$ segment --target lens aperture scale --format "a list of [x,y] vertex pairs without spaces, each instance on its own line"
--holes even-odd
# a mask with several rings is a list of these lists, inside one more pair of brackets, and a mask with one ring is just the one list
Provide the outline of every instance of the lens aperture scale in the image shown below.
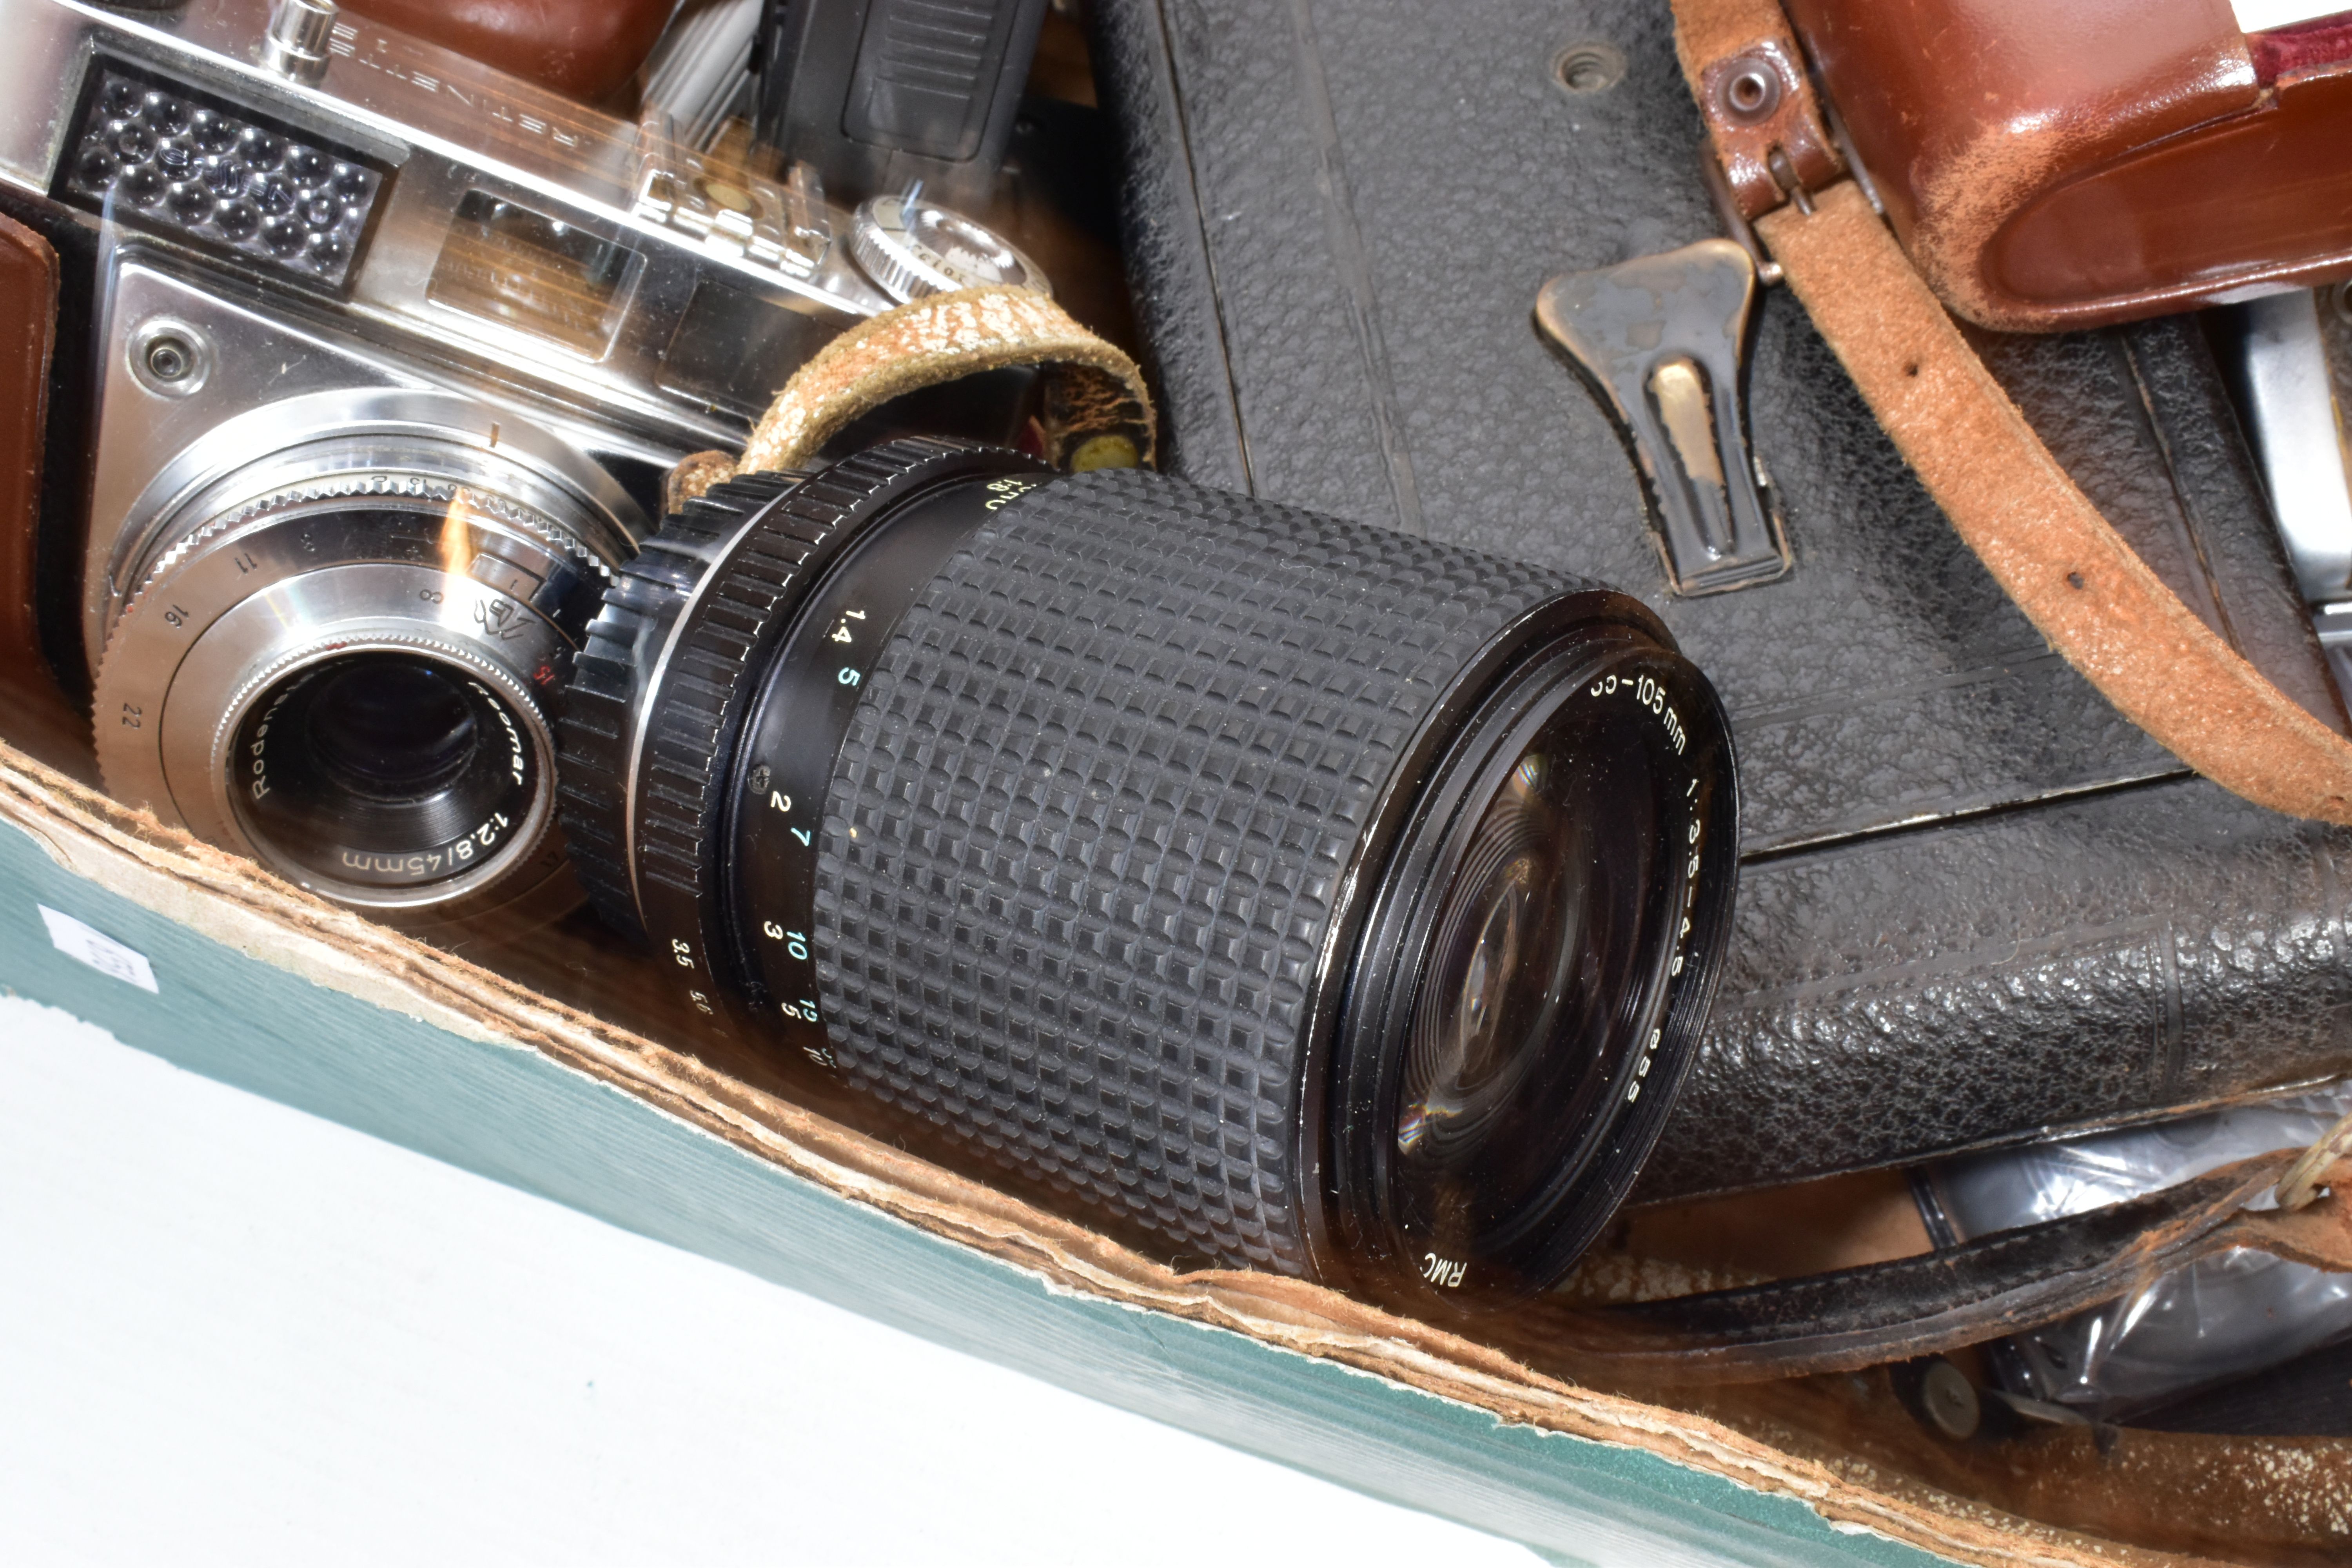
[[906,612],[954,548],[996,509],[1053,478],[1049,471],[972,478],[901,506],[883,528],[853,543],[838,569],[816,585],[775,660],[776,674],[744,736],[734,802],[732,875],[726,881],[739,903],[728,929],[749,947],[740,956],[752,1005],[779,1022],[795,1050],[828,1070],[836,1065],[823,1028],[812,920],[823,824],[840,745],[877,657]]
[[[641,928],[663,960],[661,966],[696,1011],[721,1022],[750,1005],[755,1028],[796,1025],[816,1031],[797,1040],[809,1060],[830,1065],[814,1007],[795,1020],[769,1006],[767,977],[735,937],[730,828],[754,763],[739,755],[739,742],[781,642],[804,621],[807,600],[867,525],[949,484],[1048,471],[1018,453],[917,438],[890,443],[811,475],[752,474],[719,484],[673,518],[619,574],[621,582],[587,633],[563,723],[565,821],[580,878],[600,910],[625,929]],[[830,771],[837,732],[794,737],[807,765]],[[795,1003],[811,994],[791,980],[778,995]],[[775,917],[781,904],[759,918],[784,931],[806,931]],[[811,811],[821,810],[822,792],[803,789]]]

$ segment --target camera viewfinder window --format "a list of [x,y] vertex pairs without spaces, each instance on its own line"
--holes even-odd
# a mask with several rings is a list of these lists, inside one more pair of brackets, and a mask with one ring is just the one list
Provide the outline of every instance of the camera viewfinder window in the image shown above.
[[101,66],[85,102],[79,128],[58,173],[57,195],[109,218],[235,256],[272,271],[340,290],[348,277],[385,176],[380,167],[173,85]]
[[427,288],[434,302],[517,329],[584,357],[599,358],[606,352],[617,323],[620,300],[635,254],[556,218],[475,189],[461,200]]

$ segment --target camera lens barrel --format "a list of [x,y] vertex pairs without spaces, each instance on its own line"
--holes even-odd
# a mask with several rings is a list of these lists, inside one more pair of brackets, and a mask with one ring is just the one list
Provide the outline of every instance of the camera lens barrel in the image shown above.
[[624,569],[580,657],[564,728],[566,821],[585,882],[609,916],[643,928],[694,1004],[939,1130],[961,1147],[1201,1259],[1307,1276],[1433,1310],[1504,1304],[1556,1281],[1622,1200],[1657,1135],[1698,1037],[1727,942],[1737,856],[1737,791],[1727,731],[1712,690],[1638,601],[1573,577],[1129,469],[1061,478],[1012,454],[919,440],[877,448],[811,478],[757,475],[714,489]]
[[614,563],[627,551],[635,510],[604,475],[561,445],[452,395],[382,390],[293,399],[265,411],[278,422],[215,432],[157,481],[164,500],[124,531],[114,595],[93,602],[103,640],[94,698],[99,760],[110,791],[325,896],[421,931],[479,925],[506,934],[577,905],[556,824],[553,702]]

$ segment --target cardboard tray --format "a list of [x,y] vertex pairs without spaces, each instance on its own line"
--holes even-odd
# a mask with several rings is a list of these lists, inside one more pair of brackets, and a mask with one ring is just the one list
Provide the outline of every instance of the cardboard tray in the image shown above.
[[[1567,1563],[2079,1563],[2182,1560],[2003,1515],[1853,1457],[1804,1458],[1713,1418],[1570,1385],[1459,1338],[1294,1281],[1232,1272],[1181,1275],[1081,1227],[783,1101],[689,1057],[343,911],[104,798],[22,752],[0,745],[0,973],[10,989],[72,1012],[177,1065],[358,1129],[956,1348],[1379,1496],[1514,1538]],[[68,914],[147,957],[154,993],[77,962],[53,945],[40,907]],[[2305,1453],[2294,1512],[2352,1510],[2352,1482],[2335,1449]],[[2217,1503],[2193,1532],[2213,1545],[2273,1530]],[[2132,1491],[2132,1467],[2107,1455],[2111,1484]],[[2039,1458],[2064,1485],[2068,1453]]]

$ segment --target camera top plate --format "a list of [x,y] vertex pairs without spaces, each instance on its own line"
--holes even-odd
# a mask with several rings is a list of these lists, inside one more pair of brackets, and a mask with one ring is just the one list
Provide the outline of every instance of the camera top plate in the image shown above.
[[662,428],[663,461],[691,450],[740,444],[751,418],[800,363],[842,331],[895,304],[858,267],[847,244],[851,216],[829,206],[808,181],[769,182],[691,153],[653,125],[635,126],[358,16],[336,21],[316,80],[289,79],[262,64],[270,8],[261,0],[194,0],[168,13],[115,14],[54,0],[0,0],[0,183],[133,230],[173,270],[218,273],[213,291],[257,294],[266,315],[322,310],[345,319],[358,336],[402,340],[394,358],[448,363],[461,381],[521,381],[541,395]]

